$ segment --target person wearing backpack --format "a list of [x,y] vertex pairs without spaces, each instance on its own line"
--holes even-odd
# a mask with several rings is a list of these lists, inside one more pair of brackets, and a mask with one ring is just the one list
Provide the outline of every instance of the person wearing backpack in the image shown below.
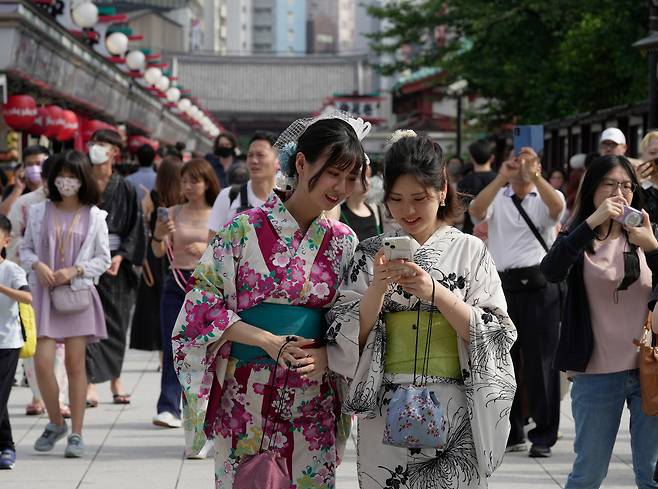
[[208,239],[211,240],[220,229],[237,214],[246,210],[263,205],[275,187],[277,172],[279,168],[279,163],[276,151],[272,148],[277,138],[273,134],[261,131],[257,131],[251,138],[247,155],[247,165],[249,169],[251,178],[245,184],[232,186],[222,190],[215,201],[208,223],[209,233]]

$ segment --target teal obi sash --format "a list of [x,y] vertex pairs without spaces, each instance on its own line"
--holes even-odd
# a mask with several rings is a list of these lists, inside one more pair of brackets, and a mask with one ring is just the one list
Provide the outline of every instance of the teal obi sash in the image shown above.
[[[252,325],[278,336],[294,335],[309,339],[320,339],[324,337],[326,330],[325,309],[312,309],[306,307],[263,302],[239,313],[241,320],[248,324]],[[275,362],[263,349],[254,346],[233,342],[231,350],[231,356],[242,362],[274,364]]]

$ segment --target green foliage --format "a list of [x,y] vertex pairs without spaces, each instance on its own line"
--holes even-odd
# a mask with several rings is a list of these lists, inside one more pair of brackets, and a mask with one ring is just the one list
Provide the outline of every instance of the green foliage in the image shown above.
[[[579,113],[646,99],[648,79],[646,57],[631,45],[648,33],[648,2],[640,0],[391,0],[383,6],[369,8],[370,13],[383,21],[386,28],[380,33],[371,36],[371,45],[376,52],[393,60],[378,67],[385,75],[427,66],[439,66],[451,76],[450,81],[459,78],[467,78],[471,90],[490,100],[485,112],[489,122],[515,119],[520,123],[538,123]],[[440,47],[435,37],[439,25],[448,32],[447,41]]]

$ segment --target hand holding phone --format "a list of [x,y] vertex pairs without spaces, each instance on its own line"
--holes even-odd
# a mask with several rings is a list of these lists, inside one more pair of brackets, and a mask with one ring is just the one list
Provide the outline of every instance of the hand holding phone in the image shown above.
[[405,260],[409,261],[412,259],[411,246],[411,239],[407,236],[402,236],[400,237],[396,237],[384,238],[383,243],[384,255],[387,261],[400,260]]
[[167,208],[165,207],[158,207],[157,211],[157,215],[158,219],[162,222],[167,222],[169,219],[169,212]]

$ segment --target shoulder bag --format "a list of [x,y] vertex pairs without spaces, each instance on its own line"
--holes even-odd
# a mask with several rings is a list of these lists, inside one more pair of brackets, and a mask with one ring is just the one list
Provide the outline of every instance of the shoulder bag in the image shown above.
[[19,303],[18,306],[19,312],[19,316],[24,344],[21,349],[19,355],[20,358],[29,358],[34,356],[36,349],[37,337],[35,315],[33,307],[28,304]]
[[[632,342],[638,347],[639,355],[639,371],[642,405],[642,409],[645,414],[649,416],[658,416],[658,346],[655,346],[655,335],[651,329],[651,314],[645,323],[642,339],[636,339]],[[653,346],[649,338],[654,338]]]

